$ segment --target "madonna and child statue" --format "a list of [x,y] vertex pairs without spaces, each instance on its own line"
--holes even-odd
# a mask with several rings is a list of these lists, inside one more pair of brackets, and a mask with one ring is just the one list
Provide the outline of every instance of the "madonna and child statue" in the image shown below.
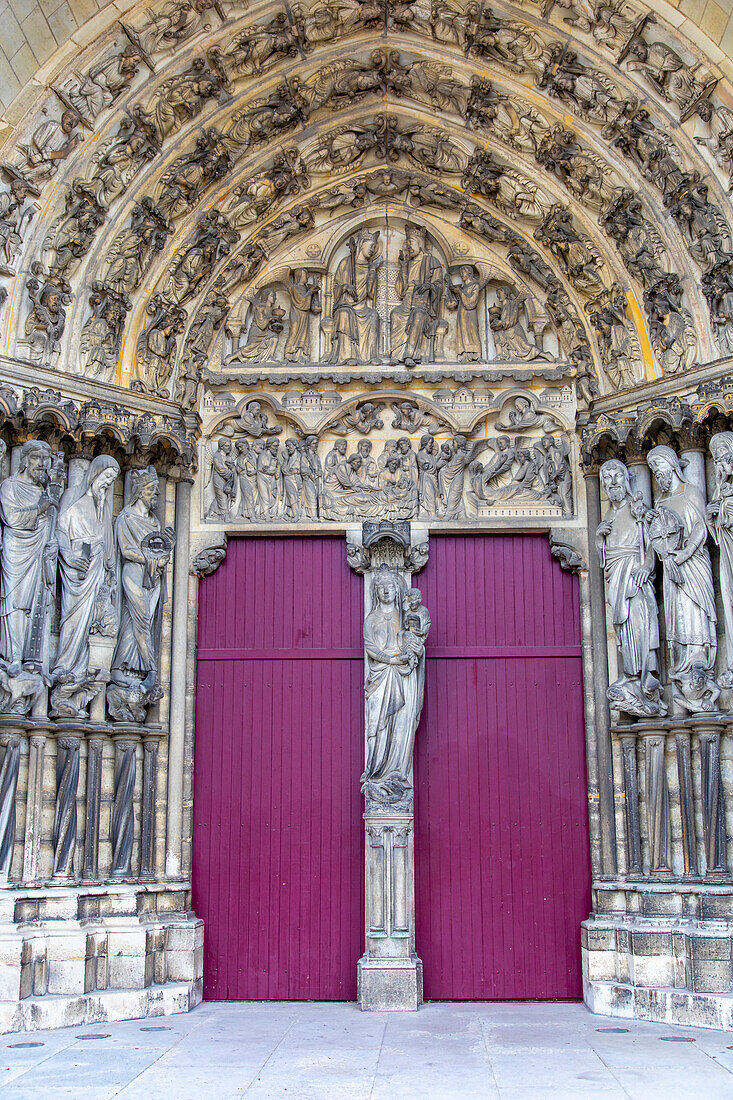
[[373,579],[371,609],[364,622],[364,640],[366,659],[365,702],[366,746],[366,766],[361,780],[368,809],[377,808],[406,812],[412,808],[412,757],[415,734],[423,704],[425,672],[425,643],[430,627],[430,614],[422,604],[419,590],[408,587],[396,571],[382,564]]

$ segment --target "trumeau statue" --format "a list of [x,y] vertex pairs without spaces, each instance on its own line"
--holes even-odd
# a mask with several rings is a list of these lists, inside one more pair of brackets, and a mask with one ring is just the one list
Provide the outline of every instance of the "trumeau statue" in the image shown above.
[[366,617],[364,625],[364,641],[366,657],[365,714],[367,757],[361,784],[368,806],[408,810],[412,803],[412,759],[414,739],[423,704],[425,669],[425,643],[430,627],[430,615],[422,604],[419,590],[406,588],[398,574],[386,566],[381,566],[374,577],[372,585],[372,609]]
[[58,501],[50,446],[43,441],[30,441],[23,445],[17,474],[8,476],[0,486],[0,515],[3,530],[2,561],[0,571],[0,654],[3,668],[2,689],[9,697],[2,701],[1,707],[25,714],[43,686],[43,678],[48,674],[50,617],[52,606],[57,554],[56,517]]
[[629,472],[625,465],[616,459],[604,463],[600,470],[600,479],[611,508],[596,529],[596,544],[606,581],[607,596],[618,647],[620,675],[606,690],[612,709],[638,717],[662,716],[667,709],[660,696],[661,688],[658,672],[659,626],[653,580],[654,556],[645,522],[646,507],[640,494],[633,493]]
[[114,633],[115,618],[111,604],[116,580],[115,571],[116,563],[112,514],[112,487],[120,471],[115,459],[104,454],[93,459],[79,483],[67,489],[62,498],[57,523],[61,588],[60,632],[53,677],[56,686],[51,696],[52,712],[65,717],[80,717],[85,713],[77,697],[84,692],[85,699],[101,687],[89,669],[89,637],[91,632],[106,634]]
[[111,665],[111,682],[107,690],[107,701],[111,716],[118,721],[144,722],[148,704],[156,702],[163,696],[158,679],[161,613],[167,597],[165,586],[165,573],[175,542],[175,533],[170,527],[163,531],[155,513],[159,490],[158,477],[153,467],[133,471],[130,499],[115,521],[115,539],[121,559],[121,614],[116,646]]
[[711,531],[719,549],[719,565],[720,587],[724,615],[726,647],[726,669],[718,678],[719,686],[726,688],[733,688],[733,432],[725,431],[713,435],[710,441],[710,449],[715,465],[715,490],[707,509]]
[[664,445],[652,448],[646,460],[654,474],[660,493],[656,506],[647,516],[651,544],[663,566],[665,624],[674,704],[692,713],[713,710],[720,691],[713,677],[717,646],[715,602],[711,564],[706,542],[708,533],[704,500],[701,492],[684,478],[679,458],[672,448]]

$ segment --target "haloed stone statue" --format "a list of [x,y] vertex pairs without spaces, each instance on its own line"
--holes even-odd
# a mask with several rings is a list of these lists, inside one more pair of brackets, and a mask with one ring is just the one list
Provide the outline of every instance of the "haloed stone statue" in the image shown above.
[[162,531],[155,512],[159,490],[158,478],[153,466],[146,469],[133,471],[133,483],[130,501],[117,518],[115,525],[115,539],[122,563],[121,576],[122,601],[119,630],[111,667],[111,682],[107,690],[107,700],[111,716],[116,720],[140,723],[145,720],[147,705],[160,699],[163,693],[158,680],[158,665],[161,616],[166,597],[164,582],[166,569],[174,546],[175,534],[171,527]]
[[101,620],[110,610],[102,606],[114,586],[116,558],[112,514],[112,487],[120,471],[118,463],[111,456],[101,455],[93,459],[80,482],[66,490],[61,500],[57,526],[61,588],[60,634],[53,676],[55,686],[51,696],[52,715],[56,717],[82,717],[90,700],[101,689],[101,683],[89,668],[89,640],[92,629],[105,630],[105,625]]
[[611,707],[620,712],[639,717],[660,716],[666,713],[666,706],[660,698],[661,688],[658,671],[659,626],[653,580],[654,558],[644,519],[646,508],[640,494],[633,494],[628,468],[618,460],[609,460],[600,467],[600,480],[611,507],[596,531],[596,545],[605,577],[607,595],[615,631],[622,674],[606,690]]
[[410,810],[412,803],[412,786],[411,773],[414,739],[423,703],[425,668],[425,643],[430,627],[430,614],[421,604],[421,593],[416,589],[406,588],[398,573],[382,565],[374,578],[372,589],[372,609],[363,623],[367,670],[365,687],[367,759],[361,785],[369,809],[384,807],[393,810]]
[[711,563],[706,543],[708,533],[704,498],[700,491],[684,479],[681,463],[673,448],[663,445],[652,448],[646,458],[661,492],[656,508],[647,513],[650,541],[663,566],[664,611],[674,701],[678,708],[694,713],[713,711],[720,691],[713,674],[717,648],[715,603]]

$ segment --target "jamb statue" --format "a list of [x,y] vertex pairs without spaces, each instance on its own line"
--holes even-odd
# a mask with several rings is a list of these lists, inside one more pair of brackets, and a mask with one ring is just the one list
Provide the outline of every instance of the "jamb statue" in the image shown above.
[[413,794],[411,773],[414,739],[423,703],[425,668],[425,642],[430,626],[430,614],[421,604],[420,591],[407,588],[397,573],[383,564],[377,571],[372,585],[372,608],[364,622],[364,640],[366,659],[365,708],[367,759],[361,783],[368,810],[376,808],[404,811],[411,809]]
[[155,512],[159,491],[158,478],[154,467],[135,471],[130,501],[117,518],[115,525],[115,538],[122,561],[121,581],[122,601],[119,631],[111,666],[111,682],[107,690],[107,701],[111,717],[117,721],[144,722],[148,704],[159,701],[163,694],[158,679],[158,664],[162,610],[166,600],[165,573],[175,542],[175,532],[169,527],[163,532]]
[[620,675],[606,691],[611,707],[623,713],[639,717],[661,716],[667,712],[661,697],[661,685],[658,674],[659,626],[653,580],[654,556],[644,520],[646,508],[640,494],[634,494],[628,469],[620,461],[613,459],[604,463],[600,470],[601,483],[610,503],[610,509],[596,530],[596,545],[606,581],[606,587],[621,665]]
[[651,449],[646,458],[661,491],[656,508],[647,514],[650,541],[663,566],[665,623],[670,660],[670,676],[673,686],[673,699],[678,708],[694,713],[713,711],[720,692],[713,675],[717,648],[715,601],[711,564],[706,542],[708,534],[704,500],[699,490],[684,479],[680,460],[670,446],[661,445]]
[[87,703],[98,693],[102,685],[95,671],[89,669],[89,637],[94,627],[104,586],[110,591],[114,586],[116,561],[113,529],[111,489],[120,471],[118,463],[111,456],[101,455],[93,459],[80,483],[69,488],[62,498],[57,525],[61,584],[60,636],[53,677],[55,686],[51,696],[52,717],[83,717]]

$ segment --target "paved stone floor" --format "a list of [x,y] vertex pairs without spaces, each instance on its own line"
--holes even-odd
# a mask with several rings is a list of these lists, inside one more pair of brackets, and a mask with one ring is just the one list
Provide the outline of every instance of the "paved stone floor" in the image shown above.
[[698,1100],[733,1097],[733,1034],[614,1020],[590,1015],[582,1005],[546,1004],[430,1004],[416,1014],[361,1014],[353,1005],[285,1003],[204,1004],[189,1015],[0,1037],[0,1100],[72,1097],[82,1100],[173,1100],[227,1100],[231,1097],[342,1100],[470,1100],[477,1098],[573,1100],[579,1098],[654,1100],[683,1096]]

